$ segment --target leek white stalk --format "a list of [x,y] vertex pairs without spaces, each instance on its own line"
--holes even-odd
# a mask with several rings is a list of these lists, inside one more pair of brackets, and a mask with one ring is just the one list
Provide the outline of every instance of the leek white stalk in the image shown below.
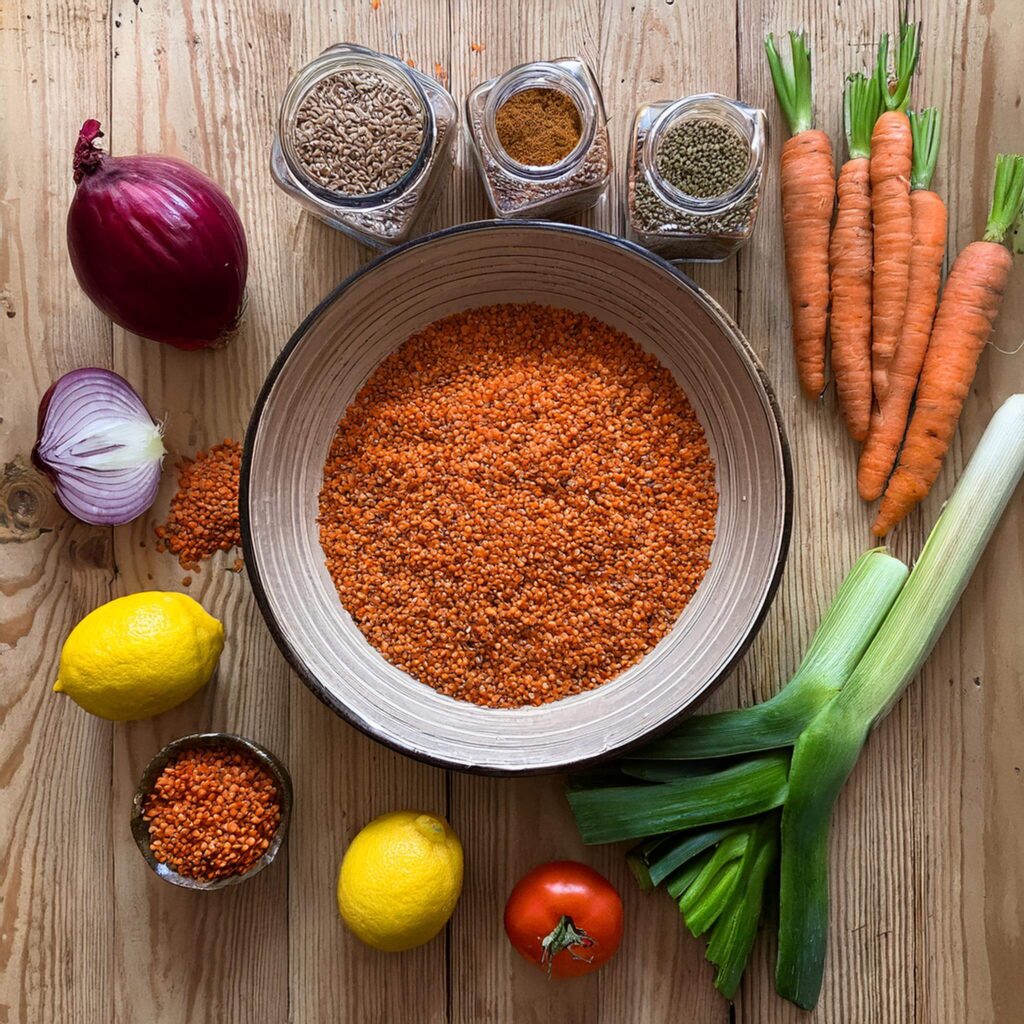
[[996,412],[933,529],[907,581],[860,662],[841,691],[817,715],[799,737],[794,748],[782,821],[779,946],[775,985],[780,994],[808,1010],[816,1004],[822,982],[828,925],[828,834],[833,806],[872,728],[885,716],[917,673],[942,632],[1024,471],[1024,395],[1013,395]]

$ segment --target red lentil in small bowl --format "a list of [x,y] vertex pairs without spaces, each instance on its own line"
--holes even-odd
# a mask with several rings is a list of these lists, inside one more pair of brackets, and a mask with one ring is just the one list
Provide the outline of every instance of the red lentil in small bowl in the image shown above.
[[788,550],[793,499],[788,445],[772,389],[749,344],[721,307],[678,269],[629,241],[577,226],[524,221],[461,225],[401,246],[353,274],[306,318],[276,361],[255,405],[243,449],[239,509],[247,576],[273,637],[311,691],[338,714],[377,740],[428,763],[489,774],[530,774],[582,768],[634,747],[697,706],[737,663],[761,625],[776,592]]
[[286,837],[292,804],[292,789],[289,774],[277,757],[255,742],[226,732],[188,735],[165,746],[147,766],[134,797],[131,825],[133,837],[149,867],[162,879],[177,886],[204,891],[215,890],[251,879],[274,860]]

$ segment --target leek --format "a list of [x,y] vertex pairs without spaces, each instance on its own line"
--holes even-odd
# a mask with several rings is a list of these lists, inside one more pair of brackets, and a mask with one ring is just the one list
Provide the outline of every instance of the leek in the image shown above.
[[823,978],[828,925],[828,832],[834,804],[872,728],[886,715],[920,668],[944,628],[1024,471],[1024,395],[1013,395],[996,412],[926,542],[918,560],[892,608],[845,687],[818,714],[799,737],[794,749],[787,797],[782,815],[779,944],[776,977],[777,992],[807,1010],[816,1004]]
[[[845,684],[879,628],[905,582],[909,569],[900,561],[888,555],[882,547],[865,552],[845,578],[817,630],[806,655],[789,683],[773,698],[750,707],[690,718],[672,733],[644,748],[640,755],[645,760],[711,758],[791,746],[811,719]],[[645,774],[635,773],[642,777],[651,777],[652,771],[648,767]]]
[[779,807],[785,799],[789,762],[789,752],[765,754],[713,773],[683,777],[680,781],[589,789],[570,789],[567,795],[584,843],[595,844],[647,837],[688,828],[714,824],[751,816]]

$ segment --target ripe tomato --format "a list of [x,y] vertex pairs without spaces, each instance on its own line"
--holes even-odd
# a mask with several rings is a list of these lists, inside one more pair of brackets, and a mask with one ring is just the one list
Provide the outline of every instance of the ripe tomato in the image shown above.
[[524,876],[513,889],[505,908],[504,926],[512,946],[527,959],[547,970],[550,976],[558,978],[575,977],[594,971],[612,957],[620,943],[623,923],[623,907],[618,893],[604,877],[585,864],[569,861],[556,861],[539,865]]

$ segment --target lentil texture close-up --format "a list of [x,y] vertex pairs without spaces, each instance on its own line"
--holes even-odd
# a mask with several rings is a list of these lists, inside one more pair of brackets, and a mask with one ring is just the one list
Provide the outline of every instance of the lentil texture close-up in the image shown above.
[[245,752],[218,747],[203,747],[183,751],[162,770],[145,802],[143,814],[149,828],[150,848],[155,858],[182,875],[204,882],[246,872],[265,854],[279,826],[281,817],[279,797],[272,778],[263,766]]
[[198,451],[193,459],[185,459],[180,463],[178,489],[172,500],[166,524],[155,527],[158,551],[168,550],[177,556],[182,567],[195,572],[200,571],[199,563],[219,550],[227,551],[241,543],[238,505],[241,447],[240,443],[225,439],[221,444],[213,446],[207,451]]
[[345,412],[329,451],[319,502],[320,539],[340,600],[368,641],[395,665],[446,695],[491,707],[537,705],[591,689],[616,677],[643,657],[669,632],[707,572],[718,504],[714,465],[701,423],[669,371],[625,334],[585,314],[531,304],[486,306],[447,317],[421,330],[382,362]]
[[750,147],[746,140],[732,127],[714,120],[691,118],[682,121],[669,129],[659,147],[657,157],[657,167],[663,177],[682,192],[696,198],[708,198],[723,195],[742,181],[747,172],[750,159]]

